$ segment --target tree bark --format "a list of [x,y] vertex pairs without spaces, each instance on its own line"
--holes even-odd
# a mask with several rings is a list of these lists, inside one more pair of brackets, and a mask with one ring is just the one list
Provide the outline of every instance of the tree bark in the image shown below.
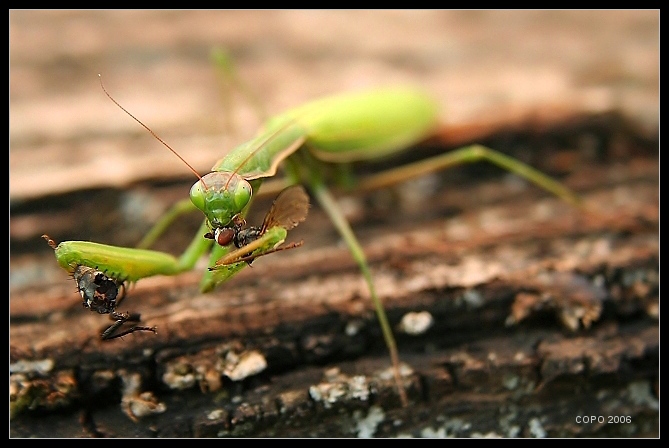
[[[106,325],[104,317],[81,309],[73,284],[62,275],[59,284],[30,287],[12,294],[10,327],[15,435],[59,436],[94,435],[123,436],[352,436],[356,435],[649,436],[657,433],[658,343],[658,187],[657,142],[635,136],[618,116],[601,117],[581,117],[543,129],[506,131],[483,140],[494,147],[502,135],[512,140],[532,140],[537,160],[569,159],[564,181],[585,199],[582,211],[533,187],[504,184],[497,169],[471,167],[454,180],[447,171],[436,176],[437,191],[415,203],[407,199],[407,183],[389,192],[356,196],[358,212],[351,215],[373,269],[374,279],[398,338],[410,406],[401,408],[389,371],[389,363],[365,285],[346,249],[335,244],[337,239],[322,212],[314,205],[307,221],[290,235],[306,241],[303,248],[262,258],[210,295],[197,292],[198,273],[143,280],[129,290],[122,311],[141,312],[143,324],[157,327],[158,334],[135,333],[113,341],[101,341],[96,337]],[[588,148],[552,146],[555,140],[578,141],[596,135],[602,151],[596,160],[584,160]],[[434,323],[425,331],[401,325],[408,313],[417,313]],[[606,420],[583,424],[576,418],[595,415]],[[436,136],[428,150],[447,150]],[[81,209],[67,211],[74,225]],[[630,420],[622,423],[609,422],[610,418]]]

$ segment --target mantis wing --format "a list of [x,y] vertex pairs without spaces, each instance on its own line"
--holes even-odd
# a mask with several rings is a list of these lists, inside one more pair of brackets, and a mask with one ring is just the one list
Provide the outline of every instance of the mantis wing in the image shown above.
[[334,96],[314,101],[288,111],[269,120],[260,134],[250,141],[239,146],[214,165],[212,170],[234,172],[249,180],[273,176],[281,162],[304,145],[321,160],[340,163],[377,158],[403,149],[425,138],[437,124],[437,105],[431,98],[416,89],[400,88],[389,88]]

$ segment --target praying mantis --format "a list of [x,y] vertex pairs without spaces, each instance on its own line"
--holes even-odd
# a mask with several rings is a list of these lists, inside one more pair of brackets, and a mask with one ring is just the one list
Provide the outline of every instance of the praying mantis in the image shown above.
[[[404,406],[408,402],[399,371],[399,355],[391,326],[375,289],[374,280],[362,247],[328,187],[332,178],[328,177],[340,164],[375,159],[407,149],[429,137],[438,124],[438,104],[422,90],[409,87],[398,87],[343,94],[312,101],[271,118],[255,137],[234,149],[214,165],[211,172],[202,177],[182,159],[198,178],[190,191],[190,199],[179,201],[154,227],[136,248],[125,248],[83,241],[65,241],[57,245],[45,236],[54,249],[58,264],[71,273],[84,266],[103,276],[103,280],[121,285],[155,275],[175,275],[192,269],[202,256],[210,252],[209,264],[199,287],[204,292],[211,291],[247,266],[256,258],[297,244],[282,246],[289,230],[306,216],[304,196],[298,201],[296,217],[293,221],[270,221],[248,241],[240,237],[248,211],[264,180],[276,176],[281,166],[291,185],[303,184],[326,213],[348,247],[362,274],[375,309],[390,356],[399,396]],[[572,204],[579,204],[579,198],[561,183],[517,160],[484,146],[473,145],[367,177],[358,186],[364,189],[380,188],[404,180],[460,164],[487,161],[522,177]],[[205,218],[186,250],[179,256],[147,249],[170,225],[178,215],[200,209]],[[171,148],[110,96],[114,102],[173,152]],[[85,293],[80,289],[86,303]]]

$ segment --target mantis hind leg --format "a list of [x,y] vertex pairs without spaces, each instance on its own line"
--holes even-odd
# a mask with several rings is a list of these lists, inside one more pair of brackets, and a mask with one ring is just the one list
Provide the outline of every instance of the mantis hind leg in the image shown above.
[[461,164],[487,161],[519,176],[540,187],[575,206],[582,206],[582,199],[564,185],[538,170],[516,159],[484,146],[480,145],[472,145],[464,147],[424,160],[392,169],[361,179],[356,188],[362,190],[372,190],[387,187],[409,179]]
[[399,367],[399,357],[396,342],[382,303],[376,292],[370,269],[364,253],[348,222],[337,205],[332,195],[321,181],[312,179],[311,184],[312,192],[330,218],[349,248],[353,257],[358,264],[369,290],[382,331],[384,339],[390,353],[394,377],[402,405],[406,407],[409,402],[403,385]]

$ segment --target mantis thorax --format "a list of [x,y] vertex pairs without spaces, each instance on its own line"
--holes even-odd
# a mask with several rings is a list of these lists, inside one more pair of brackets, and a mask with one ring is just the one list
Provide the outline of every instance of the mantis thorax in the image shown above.
[[248,204],[252,195],[252,187],[242,176],[234,173],[214,171],[202,177],[202,179],[194,184],[190,191],[190,198],[194,205],[203,212],[210,225],[214,229],[227,226],[235,215],[239,214]]

